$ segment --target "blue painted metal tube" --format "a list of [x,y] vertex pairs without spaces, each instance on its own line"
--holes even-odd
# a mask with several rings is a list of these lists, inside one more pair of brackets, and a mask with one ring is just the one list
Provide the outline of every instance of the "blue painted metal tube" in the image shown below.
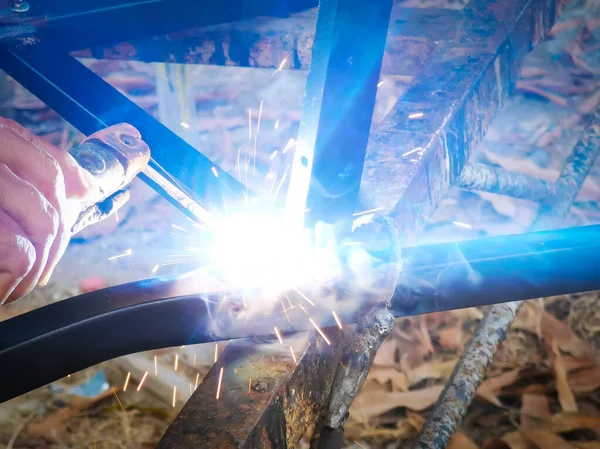
[[[109,288],[54,303],[0,323],[0,403],[89,366],[124,354],[173,346],[273,334],[273,323],[268,320],[259,320],[251,330],[245,333],[233,328],[215,335],[212,318],[220,302],[208,291],[198,292],[188,277],[162,279],[158,278]],[[408,248],[404,252],[404,269],[391,302],[391,309],[396,317],[600,289],[600,225]],[[284,322],[278,327],[285,333],[309,329],[313,327],[307,320],[288,326]],[[323,318],[318,322],[323,327],[335,325],[332,319]]]

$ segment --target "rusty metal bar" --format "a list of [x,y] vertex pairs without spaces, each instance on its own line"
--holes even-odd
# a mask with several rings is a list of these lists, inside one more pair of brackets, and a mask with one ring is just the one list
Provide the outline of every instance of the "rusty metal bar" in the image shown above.
[[[523,301],[517,301],[512,303],[496,304],[488,310],[455,368],[447,385],[430,414],[415,444],[415,449],[428,448],[440,449],[445,448],[472,401],[499,345],[504,339],[519,307]],[[558,220],[565,218],[584,181],[600,151],[600,105],[595,111],[581,138],[566,161],[556,184],[557,188],[553,196],[549,197],[531,227],[535,231],[550,225],[556,225]],[[589,242],[592,247],[594,242]]]
[[[119,43],[111,46],[90,48],[73,51],[73,55],[79,57],[92,57],[100,59],[137,60],[148,62],[168,62],[266,68],[278,68],[308,70],[314,39],[317,8],[293,14],[286,18],[263,17],[205,28],[191,29],[175,33]],[[430,38],[449,35],[459,16],[458,11],[416,8],[403,8],[395,5],[392,12],[391,27],[388,32],[387,43],[382,66],[382,73],[409,76],[416,76],[433,47]]]
[[483,136],[490,122],[514,86],[523,57],[554,23],[558,9],[556,3],[539,0],[512,0],[502,3],[473,0],[462,12],[450,35],[443,33],[441,41],[434,41],[435,49],[408,90],[372,136],[368,148],[361,188],[361,192],[374,205],[381,208],[395,220],[402,244],[412,244],[451,185],[456,183],[473,149]]
[[[331,344],[327,344],[318,334],[303,333],[292,338],[284,336],[284,344],[260,345],[250,339],[231,342],[168,429],[158,445],[157,449],[216,448],[220,449],[237,448],[293,448],[304,435],[307,429],[323,411],[329,395],[336,367],[340,362],[343,346],[343,332],[336,327],[324,330]],[[295,355],[291,352],[290,347],[294,347]]]
[[556,184],[555,192],[541,204],[539,214],[532,226],[534,230],[548,229],[556,226],[561,220],[565,218],[572,204],[580,190],[600,151],[600,107],[595,110],[589,124],[585,129],[583,135],[567,159]]
[[506,330],[513,321],[521,302],[515,302],[496,305],[485,315],[465,349],[438,401],[429,415],[414,445],[414,449],[442,449],[446,447],[475,395],[489,365],[492,361],[499,345],[506,338]]
[[534,201],[539,201],[543,200],[553,193],[554,186],[550,183],[521,173],[513,172],[497,167],[493,167],[485,164],[476,163],[474,164],[466,164],[455,186],[467,189],[476,190],[519,198]]

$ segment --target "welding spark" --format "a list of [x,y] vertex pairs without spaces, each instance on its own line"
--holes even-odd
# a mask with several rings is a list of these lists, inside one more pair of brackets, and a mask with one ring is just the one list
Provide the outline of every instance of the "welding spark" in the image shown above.
[[273,172],[269,172],[265,177],[265,179],[274,179],[276,177],[277,173]]
[[275,122],[274,129],[278,129],[279,127],[279,120],[278,120]]
[[298,305],[302,311],[304,311],[309,317],[310,315],[306,309],[301,305],[303,304],[298,304]]
[[276,326],[275,328],[274,326],[274,330],[275,332],[277,337],[281,344],[283,344],[283,341],[279,331]]
[[158,369],[157,356],[154,356],[154,368],[155,376],[158,376]]
[[196,360],[197,356],[195,352],[194,354],[193,359],[193,366],[197,365],[196,364]]
[[123,389],[123,391],[126,391],[128,386],[131,374],[131,372],[128,372],[126,377]]
[[356,441],[355,440],[353,441],[359,448],[363,449],[367,449],[365,447],[360,444]]
[[294,362],[297,366],[297,360],[292,347],[293,346],[290,346],[290,351]]
[[383,79],[382,81],[378,82],[377,87],[379,87],[383,85],[384,83]]
[[408,115],[408,118],[411,119],[419,119],[424,117],[424,113],[422,112],[416,112]]
[[295,146],[296,142],[294,138],[290,138],[282,151],[283,155],[284,154]]
[[132,255],[132,249],[129,249],[124,252],[124,253],[117,255],[109,257],[107,260],[111,261],[123,257]]
[[408,156],[422,150],[421,146],[407,152],[401,155],[404,157]]
[[192,383],[189,383],[189,395],[191,398],[192,394]]
[[294,288],[295,291],[310,304],[313,306],[316,305],[313,302],[300,291],[296,288]]
[[252,381],[251,377],[249,377],[248,390],[248,394],[250,394],[251,390],[251,385]]
[[172,407],[175,408],[176,400],[176,394],[177,388],[178,387],[174,386],[173,393],[172,403]]
[[277,156],[278,152],[277,150],[276,150],[272,152],[270,156],[270,160],[272,160]]
[[249,134],[249,139],[252,140],[252,118],[251,109],[248,109],[248,116]]
[[115,211],[115,219],[118,224],[119,222],[119,216],[118,211],[119,210]]
[[284,305],[283,302],[284,301],[281,301],[282,309],[283,313],[285,314],[286,318],[287,319],[290,324],[291,322],[289,316],[287,312],[287,310]]
[[156,266],[155,264],[151,271],[151,274],[156,274],[160,266],[160,264],[156,264]]
[[138,386],[136,391],[140,391],[145,380],[148,374],[148,370],[147,372],[146,370]]
[[122,410],[126,417],[127,417],[127,414],[125,409],[118,396],[114,387],[111,387],[111,389],[119,404]]
[[260,130],[260,126],[262,113],[263,105],[264,102],[261,100],[259,108],[259,111],[257,123],[256,135],[258,135]]
[[308,318],[311,323],[319,333],[328,345],[331,345],[331,343],[327,337],[319,327],[313,320],[312,318]]
[[178,354],[176,354],[175,357],[174,366],[174,370],[177,371],[178,367]]
[[281,62],[279,66],[275,72],[270,76],[269,80],[274,77],[277,73],[281,71],[285,65],[287,61],[288,57],[285,57]]
[[175,224],[171,224],[172,229],[173,228],[187,233],[189,231],[184,228]]
[[382,207],[378,207],[380,208],[376,208],[368,210],[357,212],[353,214],[354,217],[372,213],[385,209]]
[[216,168],[216,167],[213,166],[211,169],[214,176],[218,178],[219,176],[218,172]]
[[453,224],[459,227],[465,228],[468,229],[472,229],[472,225],[469,224],[456,221],[453,221]]
[[184,128],[189,129],[190,127],[190,125],[186,122],[181,122],[180,125]]
[[197,388],[199,384],[199,373],[197,373],[195,381],[194,391],[196,391]]
[[350,241],[345,241],[344,243],[343,241],[343,246],[358,246],[362,244],[362,242]]
[[342,325],[341,321],[335,311],[332,311],[332,314],[339,328],[342,329]]
[[219,400],[221,387],[222,383],[223,374],[224,368],[222,367],[221,366],[220,371],[218,383],[216,395],[216,400]]
[[214,362],[216,363],[218,359],[218,343],[215,343],[215,351]]

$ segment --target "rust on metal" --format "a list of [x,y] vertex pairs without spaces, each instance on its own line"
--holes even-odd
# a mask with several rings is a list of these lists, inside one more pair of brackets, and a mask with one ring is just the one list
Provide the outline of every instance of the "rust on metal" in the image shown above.
[[524,56],[554,24],[558,9],[556,3],[539,0],[512,0],[501,3],[475,0],[460,12],[458,21],[450,32],[440,33],[440,39],[435,41],[435,49],[428,58],[410,87],[371,137],[366,159],[361,190],[377,207],[381,207],[394,218],[403,244],[413,243],[451,184],[455,184],[474,147],[482,138],[489,124],[516,82],[519,66]]
[[442,449],[446,447],[472,400],[497,350],[499,344],[505,339],[508,326],[512,323],[521,302],[514,302],[496,305],[486,313],[456,366],[446,386],[424,425],[422,430],[414,445],[414,449]]
[[357,324],[356,330],[352,335],[342,358],[342,363],[337,367],[326,416],[323,422],[325,426],[334,429],[342,427],[348,416],[350,407],[352,403],[366,379],[374,360],[377,351],[385,339],[393,329],[394,317],[385,303],[377,306],[363,317]]
[[[430,414],[415,445],[415,449],[428,448],[445,448],[463,417],[493,359],[498,346],[504,339],[522,301],[494,305],[486,313],[456,366],[447,385]],[[552,195],[548,197],[541,207],[537,218],[530,228],[535,231],[553,225],[558,225],[557,220],[564,219],[572,205],[600,150],[600,106],[592,116],[588,125],[564,165]]]
[[[302,333],[292,337],[284,337],[284,345],[278,344],[261,345],[249,340],[238,340],[230,343],[166,432],[157,447],[161,449],[210,448],[293,448],[305,434],[308,428],[323,411],[328,399],[334,375],[342,354],[343,332],[336,327],[324,330],[332,344],[328,345],[315,333]],[[223,374],[219,400],[216,395],[221,367]],[[294,362],[290,349],[290,345],[294,348],[297,366]],[[250,393],[248,386],[251,377]]]
[[565,218],[585,180],[600,152],[600,107],[598,107],[592,115],[589,125],[585,129],[582,136],[567,159],[561,171],[554,193],[541,204],[539,214],[533,225],[535,230],[540,230],[552,228]]
[[459,187],[472,190],[482,191],[534,201],[539,201],[543,200],[552,194],[554,187],[552,183],[520,173],[514,172],[502,168],[479,163],[465,165],[456,184]]
[[[308,70],[314,38],[317,8],[284,18],[272,18],[262,17],[208,28],[194,29],[151,38],[119,43],[111,47],[84,49],[71,53],[79,57],[92,57],[101,59],[138,60],[146,62],[165,62],[267,68],[278,68]],[[427,30],[435,30],[452,21],[455,15],[454,11],[446,10],[431,11],[426,9],[396,7],[382,65],[382,73],[409,76],[417,75],[426,57],[434,47]],[[423,23],[429,28],[421,28]]]

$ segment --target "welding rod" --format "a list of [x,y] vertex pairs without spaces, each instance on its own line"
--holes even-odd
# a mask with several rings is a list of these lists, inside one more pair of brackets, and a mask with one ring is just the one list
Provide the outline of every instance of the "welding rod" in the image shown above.
[[[216,336],[212,319],[219,301],[215,295],[226,293],[218,288],[212,291],[198,292],[188,277],[158,278],[107,288],[48,305],[0,323],[0,402],[7,400],[90,366],[122,355],[153,349],[273,334],[272,323],[259,319],[250,332],[232,328]],[[404,269],[392,300],[391,309],[396,317],[600,289],[600,225],[406,248],[403,253]],[[281,326],[279,330],[285,333],[310,329],[312,325],[307,321],[289,328]],[[319,325],[330,326],[336,323],[321,319]]]

